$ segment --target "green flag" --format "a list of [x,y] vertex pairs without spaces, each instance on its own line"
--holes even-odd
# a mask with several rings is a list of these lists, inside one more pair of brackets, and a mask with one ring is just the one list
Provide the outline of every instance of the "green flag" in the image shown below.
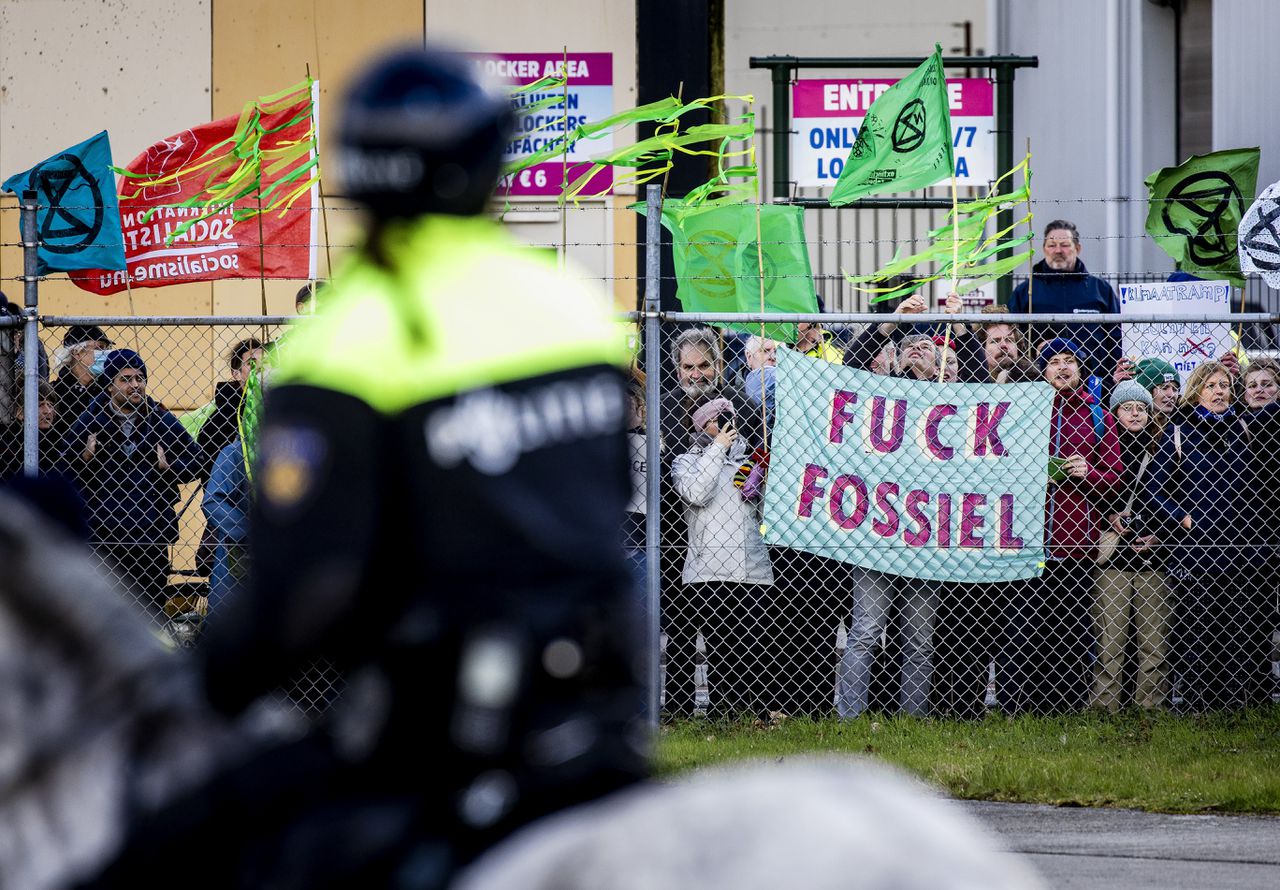
[[1260,151],[1257,147],[1221,151],[1194,156],[1179,166],[1163,168],[1145,179],[1150,199],[1146,230],[1160,248],[1176,261],[1180,270],[1208,278],[1224,278],[1241,288],[1244,282],[1240,268],[1237,247],[1240,222],[1255,196]]
[[[761,255],[763,259],[764,310],[768,312],[817,312],[817,306],[809,255],[804,235],[802,206],[735,204],[690,208],[669,205],[663,209],[663,223],[673,235],[673,256],[678,285],[677,296],[687,312],[759,312],[761,308]],[[789,343],[795,342],[795,324],[766,324],[764,337]],[[723,327],[759,334],[762,326],[755,324],[727,324]]]
[[954,159],[948,98],[939,45],[935,44],[934,54],[906,77],[897,82],[876,99],[867,113],[849,157],[829,199],[830,205],[839,206],[869,195],[902,192],[931,186],[954,174]]

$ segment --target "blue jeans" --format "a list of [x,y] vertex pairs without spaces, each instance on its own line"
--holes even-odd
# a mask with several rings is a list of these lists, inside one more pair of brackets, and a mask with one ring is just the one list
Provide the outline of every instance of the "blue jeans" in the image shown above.
[[889,625],[890,607],[898,604],[902,634],[900,709],[913,716],[927,716],[932,682],[934,622],[940,589],[936,582],[894,577],[873,570],[855,569],[853,573],[854,585],[853,623],[847,646],[839,667],[837,712],[843,718],[856,717],[867,709],[873,660]]

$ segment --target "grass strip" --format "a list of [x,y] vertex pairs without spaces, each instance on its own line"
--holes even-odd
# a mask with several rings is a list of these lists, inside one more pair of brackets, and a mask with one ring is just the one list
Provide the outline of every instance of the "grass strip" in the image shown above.
[[1195,717],[1134,713],[1111,715],[1091,713],[1051,717],[990,715],[981,721],[955,722],[866,714],[854,721],[776,717],[767,722],[746,718],[735,721],[685,721],[663,727],[656,749],[657,772],[664,777],[740,759],[780,759],[816,753],[866,755],[906,769],[958,798],[1041,803],[1069,806],[1111,806],[1171,813],[1280,813],[1280,706],[1246,712]]

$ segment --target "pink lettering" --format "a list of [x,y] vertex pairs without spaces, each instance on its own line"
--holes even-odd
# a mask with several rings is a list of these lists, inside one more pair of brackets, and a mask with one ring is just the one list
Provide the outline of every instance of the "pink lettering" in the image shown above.
[[903,540],[909,547],[921,547],[928,544],[931,534],[931,524],[922,506],[927,507],[930,498],[928,493],[922,490],[916,489],[908,492],[904,504],[904,508],[908,521],[914,525],[914,530],[909,529],[904,531]]
[[999,437],[998,426],[1010,406],[1009,402],[996,403],[994,410],[986,403],[978,403],[975,407],[973,440],[973,456],[980,457],[994,456],[999,457],[1005,456],[1007,451]]
[[876,486],[874,495],[876,508],[883,515],[884,519],[875,519],[872,524],[872,531],[883,537],[891,537],[897,532],[900,522],[899,515],[891,500],[898,495],[900,489],[896,483],[882,482]]
[[831,443],[839,444],[843,442],[843,431],[845,424],[855,419],[855,414],[850,408],[857,404],[858,397],[856,393],[843,390],[836,390],[833,397],[831,413],[831,420],[828,437]]
[[950,460],[954,455],[955,449],[945,445],[939,440],[939,428],[943,420],[956,414],[958,410],[955,405],[943,404],[934,406],[929,410],[924,428],[925,445],[930,454],[937,460],[942,461]]
[[986,499],[985,495],[974,493],[965,493],[962,498],[960,534],[959,547],[964,548],[981,549],[984,545],[984,540],[979,533],[983,527],[985,520],[977,511],[986,505]]
[[901,445],[904,437],[907,404],[905,400],[894,400],[891,424],[889,434],[885,434],[886,397],[876,395],[872,400],[871,418],[869,432],[869,443],[874,450],[887,454],[895,452]]
[[1000,496],[997,517],[999,550],[1019,550],[1024,548],[1023,538],[1013,535],[1014,517],[1014,494],[1004,494]]
[[[846,530],[853,530],[859,527],[867,515],[869,503],[868,491],[862,479],[855,475],[842,475],[835,478],[832,485],[829,506],[830,516],[840,528]],[[851,513],[844,510],[844,494],[852,488],[855,497],[854,508]]]
[[937,541],[937,546],[942,549],[949,549],[951,545],[951,531],[952,499],[950,494],[940,493],[937,497],[938,506]]
[[798,511],[798,516],[809,519],[812,515],[814,500],[824,495],[824,489],[821,483],[829,474],[825,468],[812,464],[807,464],[804,469],[800,492]]

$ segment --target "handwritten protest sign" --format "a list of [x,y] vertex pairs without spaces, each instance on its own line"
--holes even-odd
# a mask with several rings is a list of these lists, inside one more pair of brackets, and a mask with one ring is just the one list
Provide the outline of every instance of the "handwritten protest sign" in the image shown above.
[[1158,357],[1171,363],[1184,377],[1202,361],[1219,358],[1233,348],[1229,323],[1204,323],[1181,320],[1194,315],[1225,315],[1230,312],[1231,287],[1227,281],[1181,281],[1126,285],[1120,287],[1121,315],[1171,316],[1170,322],[1153,325],[1122,325],[1123,353],[1130,358]]
[[777,414],[765,507],[766,541],[900,576],[940,581],[991,582],[1033,578],[1042,572],[1049,432],[1053,392],[1046,384],[944,384],[881,376],[778,350]]

